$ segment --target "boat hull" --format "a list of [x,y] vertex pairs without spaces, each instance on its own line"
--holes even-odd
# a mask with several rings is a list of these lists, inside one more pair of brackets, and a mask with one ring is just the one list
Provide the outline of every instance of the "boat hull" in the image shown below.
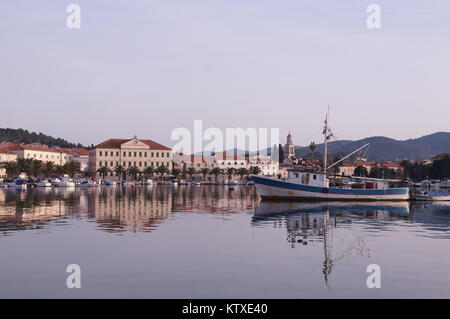
[[252,176],[258,192],[263,200],[327,200],[370,201],[399,201],[410,200],[409,188],[392,188],[384,190],[378,189],[350,189],[327,187],[322,187],[310,186],[259,176]]

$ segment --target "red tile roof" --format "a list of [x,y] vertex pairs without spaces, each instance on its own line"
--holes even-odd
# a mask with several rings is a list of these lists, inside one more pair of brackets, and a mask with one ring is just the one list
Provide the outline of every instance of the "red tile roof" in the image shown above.
[[6,149],[0,149],[0,153],[5,154],[9,154],[13,155],[14,154],[14,155],[16,154],[12,152]]
[[24,145],[20,145],[18,146],[14,146],[6,148],[9,150],[30,150],[46,152],[60,153],[64,153],[64,152],[54,149],[50,148],[33,146]]
[[[125,143],[130,141],[134,139],[109,139],[95,146],[96,150],[97,148],[110,149],[120,149],[120,146]],[[151,150],[171,150],[171,149],[165,146],[151,140],[137,139],[142,142],[143,142],[148,145],[149,145]]]

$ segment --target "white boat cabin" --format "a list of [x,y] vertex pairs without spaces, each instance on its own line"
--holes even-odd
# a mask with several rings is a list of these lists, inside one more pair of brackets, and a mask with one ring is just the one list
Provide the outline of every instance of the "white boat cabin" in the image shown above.
[[313,172],[301,171],[293,169],[288,170],[288,174],[287,179],[288,182],[311,186],[320,187],[329,187],[329,181],[325,173],[321,172]]

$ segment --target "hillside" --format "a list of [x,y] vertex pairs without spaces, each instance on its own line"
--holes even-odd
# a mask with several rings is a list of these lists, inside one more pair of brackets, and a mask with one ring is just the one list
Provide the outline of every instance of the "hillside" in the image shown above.
[[16,142],[28,144],[33,143],[40,143],[45,144],[49,146],[57,146],[65,148],[81,148],[84,146],[77,143],[71,143],[63,139],[59,138],[55,138],[51,136],[46,135],[42,133],[29,132],[28,130],[18,129],[4,128],[0,128],[0,142]]
[[[376,136],[354,141],[344,140],[346,141],[333,141],[328,144],[330,152],[336,154],[347,154],[367,143],[371,143],[366,155],[369,159],[386,160],[395,160],[401,158],[407,158],[413,160],[421,160],[433,157],[438,154],[446,153],[450,153],[450,132],[439,132],[433,134],[427,135],[419,138],[402,141],[386,137]],[[312,156],[309,147],[296,147],[296,154],[302,157]],[[323,153],[323,144],[318,144],[315,153]]]

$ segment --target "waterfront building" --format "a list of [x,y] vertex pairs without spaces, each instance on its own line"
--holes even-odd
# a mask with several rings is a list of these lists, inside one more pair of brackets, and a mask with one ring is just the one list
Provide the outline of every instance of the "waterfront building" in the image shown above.
[[21,144],[18,145],[10,146],[5,149],[16,154],[18,159],[33,159],[40,160],[44,162],[50,161],[57,165],[62,165],[69,161],[69,154],[63,151],[52,148],[41,146],[36,146]]
[[338,174],[344,176],[352,176],[354,173],[357,166],[355,164],[351,163],[343,163],[341,164],[343,165],[339,166],[339,170]]
[[279,172],[279,162],[274,160],[269,156],[265,156],[257,155],[258,156],[253,156],[248,158],[248,163],[247,168],[250,169],[253,167],[259,167],[261,170],[261,174],[267,176],[276,176]]
[[122,166],[125,170],[133,166],[138,168],[142,172],[148,167],[156,168],[162,165],[166,166],[169,170],[172,169],[172,158],[171,149],[154,141],[146,139],[138,139],[136,136],[131,139],[109,139],[99,144],[89,151],[89,155],[88,172],[91,177],[99,177],[98,168],[105,167],[109,169],[108,176],[115,180],[119,178],[114,171],[117,166]]
[[260,175],[273,176],[277,176],[279,169],[279,162],[274,160],[269,156],[255,155],[257,156],[245,156],[233,154],[225,152],[222,152],[211,155],[196,155],[174,154],[173,159],[173,166],[183,171],[193,167],[198,171],[198,175],[201,175],[200,171],[204,168],[212,169],[215,168],[219,168],[225,171],[226,169],[231,168],[237,169],[242,168],[250,169],[253,167],[259,167],[261,171]]
[[76,161],[80,163],[80,171],[83,172],[87,172],[88,170],[89,158],[89,151],[85,149],[81,148],[57,148],[57,150],[64,151],[67,155],[67,161]]

